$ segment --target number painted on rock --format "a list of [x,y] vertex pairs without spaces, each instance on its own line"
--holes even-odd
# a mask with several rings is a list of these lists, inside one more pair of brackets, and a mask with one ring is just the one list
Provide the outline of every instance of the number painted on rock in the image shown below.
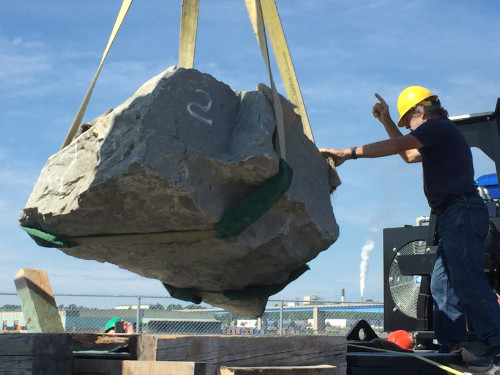
[[201,111],[206,112],[210,110],[212,103],[212,101],[210,95],[204,91],[200,89],[196,89],[195,92],[200,93],[202,93],[206,95],[208,99],[208,103],[204,106],[198,103],[194,102],[189,102],[187,106],[187,110],[190,115],[196,119],[201,121],[210,125],[212,125],[212,119],[206,118],[193,111],[192,108],[194,106],[198,107]]

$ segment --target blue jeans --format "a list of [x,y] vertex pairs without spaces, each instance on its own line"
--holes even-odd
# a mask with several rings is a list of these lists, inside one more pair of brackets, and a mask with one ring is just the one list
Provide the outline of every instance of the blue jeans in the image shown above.
[[456,202],[450,206],[439,216],[438,227],[439,241],[434,268],[431,279],[431,291],[434,301],[434,308],[433,321],[436,339],[441,343],[441,352],[448,352],[455,344],[466,341],[466,314],[478,339],[494,346],[500,346],[500,308],[484,273],[483,260],[483,242],[489,230],[489,216],[486,206],[481,198],[473,197]]

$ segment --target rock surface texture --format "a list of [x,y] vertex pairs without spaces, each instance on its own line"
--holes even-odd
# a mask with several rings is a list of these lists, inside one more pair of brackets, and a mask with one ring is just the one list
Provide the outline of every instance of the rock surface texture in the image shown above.
[[[21,214],[20,225],[69,238],[91,236],[214,230],[214,225],[278,172],[279,158],[273,147],[275,124],[271,105],[263,91],[237,92],[211,76],[194,70],[172,67],[147,82],[127,101],[84,127],[70,144],[49,158]],[[189,237],[164,243],[131,240],[124,243],[93,242],[60,249],[73,257],[109,262],[146,277],[160,280],[177,291],[191,293],[191,299],[222,307],[236,315],[261,316],[269,295],[269,287],[285,286],[295,272],[337,240],[338,230],[331,205],[328,181],[330,168],[315,146],[303,133],[300,119],[289,102],[284,101],[287,160],[294,173],[290,189],[271,209],[238,236],[222,239]]]

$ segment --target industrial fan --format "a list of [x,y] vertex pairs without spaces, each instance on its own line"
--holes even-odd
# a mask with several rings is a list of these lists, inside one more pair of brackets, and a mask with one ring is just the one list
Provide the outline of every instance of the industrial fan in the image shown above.
[[429,275],[432,269],[432,261],[429,265],[429,256],[434,257],[434,254],[430,254],[426,245],[426,240],[429,233],[429,226],[409,226],[400,228],[384,228],[384,331],[390,331],[401,329],[411,331],[428,328],[430,314],[428,302],[430,296],[429,285],[430,279]]
[[418,294],[420,293],[421,275],[403,275],[399,266],[399,260],[401,257],[418,254],[425,254],[425,241],[421,240],[417,240],[407,244],[397,251],[389,269],[388,280],[387,280],[391,296],[397,308],[404,314],[410,317],[417,318],[417,304]]

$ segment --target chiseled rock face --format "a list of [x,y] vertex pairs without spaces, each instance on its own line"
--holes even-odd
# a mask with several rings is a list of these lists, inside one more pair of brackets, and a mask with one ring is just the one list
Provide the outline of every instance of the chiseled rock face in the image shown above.
[[[275,123],[271,105],[261,91],[239,93],[208,75],[195,70],[172,67],[144,84],[132,97],[109,113],[97,118],[67,146],[49,158],[21,215],[20,222],[24,226],[68,237],[212,230],[217,222],[278,172],[279,158],[272,145]],[[222,291],[236,291],[255,286],[266,286],[286,283],[292,272],[300,268],[332,244],[339,235],[330,200],[328,181],[329,167],[313,143],[303,134],[300,119],[289,106],[285,106],[287,161],[294,171],[291,187],[275,206],[238,236],[225,239],[186,240],[164,243],[83,244],[61,250],[72,256],[112,263],[146,277],[157,279],[176,288],[192,290],[207,303],[222,307],[236,315],[259,316],[263,312],[268,296],[260,296],[244,300],[229,298]]]

